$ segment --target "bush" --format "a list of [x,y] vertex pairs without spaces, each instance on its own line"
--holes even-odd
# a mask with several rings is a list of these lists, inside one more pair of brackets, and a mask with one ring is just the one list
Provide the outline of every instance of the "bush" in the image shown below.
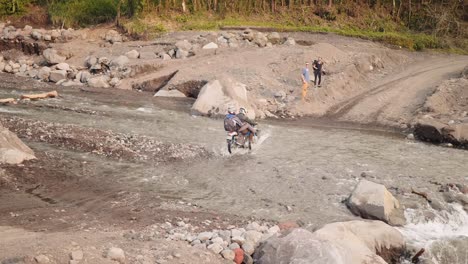
[[25,11],[25,7],[28,3],[29,5],[30,0],[0,0],[0,15],[9,15],[21,13]]
[[83,26],[108,22],[114,20],[117,14],[116,0],[75,0],[77,1],[63,2],[54,2],[49,7],[49,15],[53,24],[63,24],[68,27],[73,26]]

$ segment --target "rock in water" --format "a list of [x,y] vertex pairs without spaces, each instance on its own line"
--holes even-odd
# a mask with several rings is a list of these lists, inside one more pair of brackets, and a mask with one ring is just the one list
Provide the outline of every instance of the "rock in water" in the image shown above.
[[0,123],[0,163],[14,164],[18,164],[26,160],[35,159],[34,152],[27,146],[13,133],[6,128]]
[[285,236],[274,236],[266,241],[255,253],[254,257],[255,263],[261,264],[278,263],[296,263],[319,264],[360,264],[364,263],[381,264],[392,263],[397,260],[403,252],[405,243],[403,237],[399,231],[380,221],[352,221],[348,222],[341,222],[329,224],[313,233],[303,229],[294,229]]
[[381,220],[391,225],[395,225],[400,226],[405,224],[406,220],[404,216],[403,211],[398,201],[383,185],[365,180],[361,180],[356,187],[350,196],[347,202],[347,206],[354,214],[367,219],[372,219]]

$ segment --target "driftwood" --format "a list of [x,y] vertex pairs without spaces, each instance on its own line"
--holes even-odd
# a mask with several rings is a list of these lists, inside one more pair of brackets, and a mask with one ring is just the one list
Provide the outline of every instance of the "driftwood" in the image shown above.
[[411,192],[412,192],[412,193],[420,196],[426,199],[427,201],[427,202],[431,203],[432,202],[430,198],[428,197],[427,193],[415,191],[413,188]]
[[58,97],[58,95],[57,91],[54,91],[50,92],[38,94],[21,95],[21,99],[28,99],[33,100],[49,98],[53,98]]
[[419,258],[425,251],[425,250],[423,247],[422,249],[418,251],[415,255],[415,256],[412,257],[411,262],[414,263],[419,263]]
[[16,102],[14,98],[7,98],[5,99],[0,99],[0,104],[4,104],[2,105],[9,104],[16,104]]

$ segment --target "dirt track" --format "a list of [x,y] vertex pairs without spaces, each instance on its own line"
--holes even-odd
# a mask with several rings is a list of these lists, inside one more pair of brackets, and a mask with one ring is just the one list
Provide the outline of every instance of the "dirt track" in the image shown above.
[[440,57],[422,61],[415,64],[404,66],[401,72],[394,74],[380,80],[368,90],[332,107],[327,116],[333,119],[362,123],[375,123],[390,126],[397,126],[410,123],[424,104],[426,100],[435,90],[439,84],[450,78],[459,76],[461,71],[467,66],[468,60],[466,57],[458,57],[440,58]]

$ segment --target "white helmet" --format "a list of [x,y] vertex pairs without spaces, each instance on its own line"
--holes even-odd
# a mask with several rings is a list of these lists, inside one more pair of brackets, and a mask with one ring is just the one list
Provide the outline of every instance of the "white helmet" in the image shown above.
[[229,106],[228,109],[228,113],[233,114],[236,112],[236,108],[233,106]]

